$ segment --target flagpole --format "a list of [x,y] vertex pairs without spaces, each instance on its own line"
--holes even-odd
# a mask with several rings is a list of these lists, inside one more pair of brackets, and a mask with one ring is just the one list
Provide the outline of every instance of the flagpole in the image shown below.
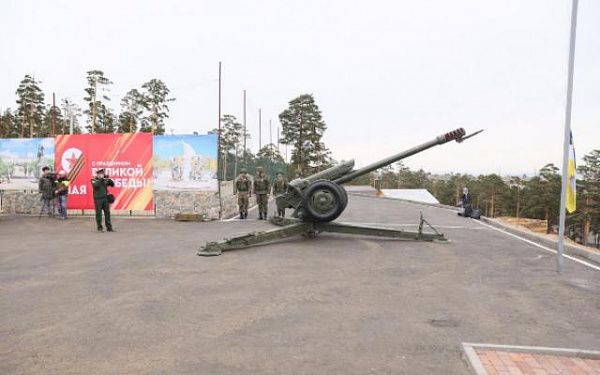
[[560,205],[558,244],[557,257],[557,272],[562,272],[563,266],[564,240],[565,232],[566,210],[566,200],[568,177],[569,149],[571,134],[571,121],[572,99],[573,85],[574,65],[576,34],[578,0],[572,0],[571,26],[570,31],[570,45],[569,50],[568,73],[567,93],[566,104],[564,133],[563,150],[562,177]]

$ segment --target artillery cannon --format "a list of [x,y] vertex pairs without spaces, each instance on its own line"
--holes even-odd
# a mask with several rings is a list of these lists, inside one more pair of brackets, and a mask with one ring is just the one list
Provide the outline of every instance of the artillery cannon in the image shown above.
[[[467,136],[463,127],[438,136],[427,142],[361,168],[354,170],[354,160],[344,162],[305,178],[298,178],[290,182],[286,192],[275,197],[278,205],[293,209],[292,219],[273,217],[270,222],[279,228],[258,232],[254,232],[230,238],[217,242],[209,242],[198,251],[198,255],[205,256],[219,255],[224,251],[254,246],[297,235],[314,238],[321,232],[331,232],[422,241],[446,241],[445,237],[432,226],[421,215],[418,231],[414,232],[377,227],[333,222],[345,209],[348,203],[348,197],[345,190],[341,185],[361,176],[438,145],[453,141],[461,142],[481,132],[481,130]],[[428,225],[434,233],[423,231],[424,225]]]

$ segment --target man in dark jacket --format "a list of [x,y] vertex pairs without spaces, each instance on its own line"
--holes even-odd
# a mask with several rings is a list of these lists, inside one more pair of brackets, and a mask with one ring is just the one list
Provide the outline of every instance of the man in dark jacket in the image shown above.
[[467,187],[464,187],[462,193],[460,197],[460,202],[463,208],[464,208],[464,213],[462,214],[466,217],[470,217],[472,212],[472,196],[469,191]]
[[42,207],[40,213],[40,218],[46,210],[49,217],[53,217],[55,212],[54,199],[54,175],[50,173],[50,168],[46,166],[42,168],[42,176],[40,177],[38,187],[41,194]]
[[96,177],[91,180],[93,191],[97,229],[99,232],[103,232],[102,221],[102,212],[104,212],[105,224],[108,232],[112,232],[114,231],[111,223],[108,193],[108,187],[114,187],[114,181],[105,176],[104,169],[101,169],[96,171]]

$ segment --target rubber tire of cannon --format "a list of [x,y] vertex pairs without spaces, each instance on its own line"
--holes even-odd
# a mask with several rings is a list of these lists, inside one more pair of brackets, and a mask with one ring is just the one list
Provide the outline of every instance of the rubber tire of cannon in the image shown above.
[[[347,204],[347,196],[340,186],[331,181],[325,180],[319,180],[310,184],[305,190],[303,194],[303,208],[307,216],[311,219],[318,222],[328,222],[336,219],[344,210]],[[328,191],[333,196],[335,203],[335,207],[328,212],[324,213],[319,212],[312,206],[311,202],[313,194],[320,190]]]

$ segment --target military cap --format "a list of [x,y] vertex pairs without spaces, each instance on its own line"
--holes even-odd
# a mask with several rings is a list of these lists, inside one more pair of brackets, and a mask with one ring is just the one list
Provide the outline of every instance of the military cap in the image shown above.
[[280,170],[279,169],[276,173],[276,175],[284,175],[284,172]]
[[240,171],[240,173],[247,173],[247,170],[245,168],[241,168]]

